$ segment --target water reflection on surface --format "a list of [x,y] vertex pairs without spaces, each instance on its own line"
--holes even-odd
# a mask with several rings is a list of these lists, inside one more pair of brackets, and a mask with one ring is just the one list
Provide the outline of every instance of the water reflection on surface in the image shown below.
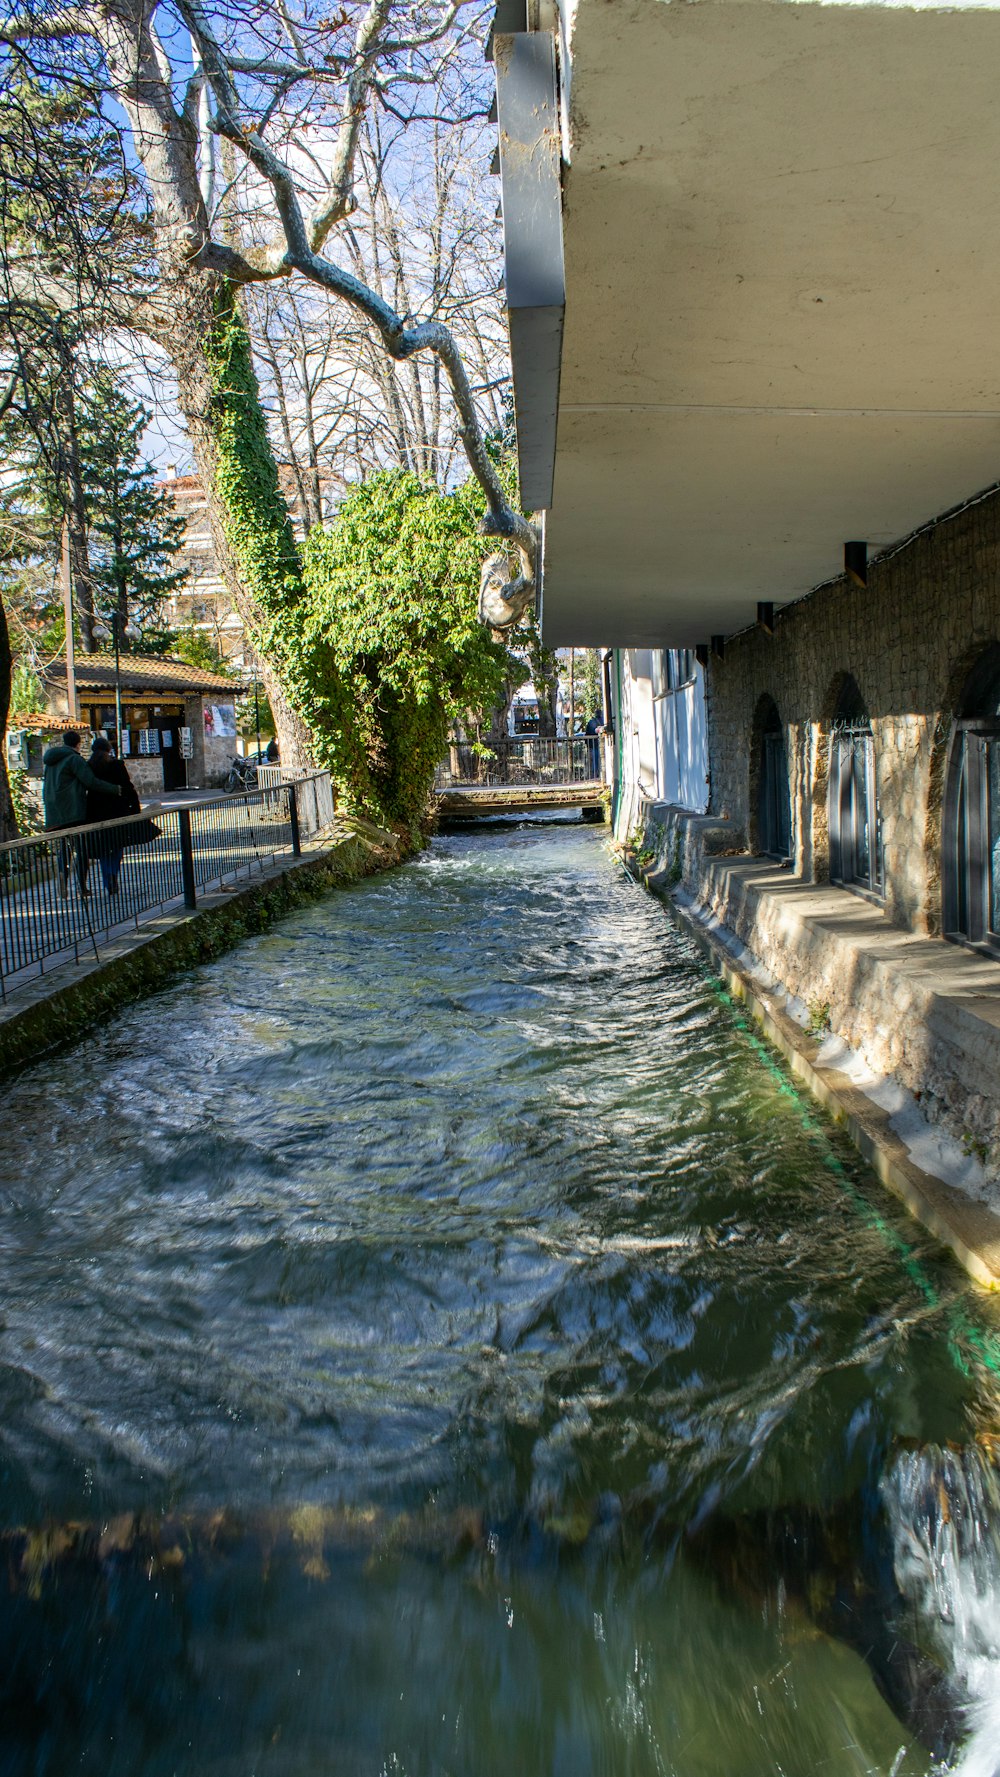
[[992,1337],[991,1313],[758,1054],[663,909],[618,875],[593,831],[562,825],[443,837],[417,864],[326,900],[180,983],[8,1091],[0,1175],[0,1448],[9,1592],[0,1608],[4,1663],[0,1756],[5,1772],[200,1773],[675,1773],[680,1777],[929,1772],[935,1728],[953,1721],[954,1697],[926,1699],[928,1646],[900,1666],[901,1600],[883,1479],[902,1449],[967,1441],[990,1427],[989,1381],[969,1328]]

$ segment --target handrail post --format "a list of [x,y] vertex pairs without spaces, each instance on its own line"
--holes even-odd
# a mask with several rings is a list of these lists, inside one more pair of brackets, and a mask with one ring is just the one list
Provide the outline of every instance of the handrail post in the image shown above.
[[292,854],[294,858],[301,858],[302,852],[297,794],[297,785],[293,782],[289,782],[287,786],[288,794],[288,801]]
[[182,882],[185,909],[194,910],[197,904],[192,839],[190,808],[182,807],[177,810],[179,830]]

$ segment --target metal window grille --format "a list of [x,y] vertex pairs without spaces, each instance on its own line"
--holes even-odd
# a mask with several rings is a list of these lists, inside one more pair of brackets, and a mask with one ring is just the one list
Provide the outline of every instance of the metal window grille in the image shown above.
[[783,734],[779,729],[764,733],[761,766],[760,804],[759,823],[761,848],[764,853],[783,861],[789,858],[791,851],[791,818],[787,758]]
[[1000,722],[963,721],[956,730],[944,826],[948,868],[946,879],[945,925],[949,935],[1000,952]]
[[881,821],[878,799],[873,736],[869,722],[861,717],[837,722],[834,726],[831,748],[829,818],[831,879],[844,886],[859,888],[881,898],[884,891],[884,876]]

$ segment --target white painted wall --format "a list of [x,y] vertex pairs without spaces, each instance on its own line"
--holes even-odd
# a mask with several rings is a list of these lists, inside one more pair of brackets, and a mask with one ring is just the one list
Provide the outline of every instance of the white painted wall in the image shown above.
[[619,836],[627,835],[635,825],[641,801],[660,801],[691,812],[704,813],[708,805],[708,747],[704,671],[694,662],[693,676],[678,684],[677,651],[673,653],[673,670],[668,670],[668,650],[629,649],[619,651],[611,681],[617,688],[620,670],[621,708],[616,710],[615,741],[621,759],[621,797],[615,829]]
[[693,662],[693,676],[680,683],[670,684],[667,669],[667,650],[654,651],[653,698],[657,764],[657,799],[691,812],[704,813],[708,804],[708,750],[704,670]]

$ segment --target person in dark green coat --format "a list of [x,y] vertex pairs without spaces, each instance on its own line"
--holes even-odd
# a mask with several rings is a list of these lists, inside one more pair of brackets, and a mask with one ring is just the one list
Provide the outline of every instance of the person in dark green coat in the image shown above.
[[[47,749],[43,756],[43,802],[45,831],[50,832],[81,825],[86,821],[87,790],[121,797],[120,787],[100,779],[80,755],[81,735],[73,729],[63,733],[62,741]],[[60,847],[59,875],[60,891],[64,897],[68,892],[68,879],[72,846],[64,841]],[[85,846],[76,847],[78,877],[82,896],[87,894],[86,878],[88,859]]]

